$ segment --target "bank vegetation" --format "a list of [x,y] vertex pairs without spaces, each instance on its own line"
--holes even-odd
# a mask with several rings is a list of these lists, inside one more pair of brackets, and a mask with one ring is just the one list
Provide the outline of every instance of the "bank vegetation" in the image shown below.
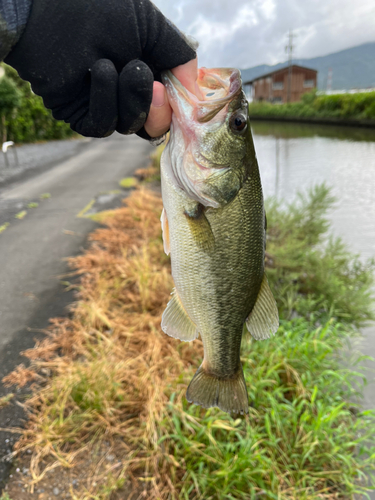
[[[203,356],[201,339],[187,344],[168,337],[160,330],[161,315],[169,299],[173,285],[169,258],[164,254],[159,220],[162,207],[160,195],[144,187],[134,189],[123,207],[100,218],[104,225],[91,234],[91,247],[82,255],[70,260],[71,267],[80,276],[75,303],[70,318],[53,319],[47,338],[25,353],[31,364],[30,368],[20,367],[5,379],[5,384],[31,385],[32,395],[24,404],[30,418],[15,448],[16,460],[30,471],[26,484],[31,499],[37,488],[44,488],[50,474],[59,470],[67,470],[71,477],[81,479],[74,487],[70,481],[69,497],[76,500],[138,499],[276,499],[280,500],[349,499],[368,490],[375,467],[375,413],[361,408],[361,394],[365,379],[360,368],[365,359],[354,350],[358,327],[374,318],[372,296],[374,261],[364,262],[349,253],[341,241],[330,236],[327,214],[334,200],[325,186],[317,187],[288,206],[283,206],[274,201],[268,202],[267,274],[279,307],[281,320],[279,330],[274,338],[261,342],[244,339],[241,354],[250,400],[249,416],[232,417],[215,408],[208,411],[186,402],[185,390]],[[10,482],[8,492],[11,499],[23,498]]]
[[249,105],[249,110],[250,118],[257,119],[281,119],[333,123],[341,123],[365,125],[373,125],[375,128],[375,92],[348,94],[324,95],[319,95],[314,91],[303,95],[301,101],[295,103],[283,104],[273,104],[266,102],[254,102]]

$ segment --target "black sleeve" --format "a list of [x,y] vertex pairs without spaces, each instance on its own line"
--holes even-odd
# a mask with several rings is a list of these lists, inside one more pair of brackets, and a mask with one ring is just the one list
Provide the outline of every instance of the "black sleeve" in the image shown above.
[[31,0],[0,0],[0,61],[2,61],[10,51],[13,46],[17,43],[26,25],[30,10],[31,4]]

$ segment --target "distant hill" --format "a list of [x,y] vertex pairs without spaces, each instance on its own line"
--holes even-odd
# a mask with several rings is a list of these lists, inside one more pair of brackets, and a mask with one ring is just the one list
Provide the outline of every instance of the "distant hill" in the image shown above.
[[[324,91],[327,87],[327,79],[329,68],[332,68],[332,90],[375,87],[375,41],[324,56],[308,59],[293,59],[293,63],[318,70],[318,88]],[[281,68],[288,65],[284,62],[272,66],[268,65],[260,65],[252,68],[241,70],[242,77],[243,81],[248,81],[261,75]]]

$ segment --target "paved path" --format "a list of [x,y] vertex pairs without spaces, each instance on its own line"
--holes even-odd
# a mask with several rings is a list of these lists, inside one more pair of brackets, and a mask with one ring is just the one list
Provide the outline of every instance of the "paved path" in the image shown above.
[[92,141],[88,138],[71,139],[45,142],[46,143],[25,144],[9,149],[7,154],[9,165],[6,165],[4,155],[0,151],[0,187],[14,180],[22,180],[50,168],[58,161],[63,161],[77,154],[86,147],[87,143]]
[[[0,190],[0,226],[6,222],[11,223],[0,235],[0,379],[18,363],[25,360],[18,354],[23,350],[32,346],[37,335],[36,329],[46,328],[49,318],[64,313],[64,308],[73,299],[64,289],[59,277],[68,271],[64,258],[80,253],[85,245],[87,236],[97,225],[91,219],[77,218],[77,214],[95,197],[101,193],[118,189],[118,180],[132,174],[135,169],[146,166],[152,148],[148,143],[134,136],[128,137],[114,135],[107,139],[91,141],[75,156],[42,173],[17,184]],[[15,406],[9,406],[0,412],[0,427],[17,425],[22,414]],[[1,434],[0,439],[0,457],[9,450],[12,443],[11,437]],[[0,484],[5,475],[4,464],[0,463]],[[27,214],[21,219],[15,219],[14,214],[22,214],[26,209]],[[35,208],[28,208],[29,201],[40,204]],[[46,193],[51,197],[40,200],[40,196]],[[5,393],[0,383],[0,397]]]

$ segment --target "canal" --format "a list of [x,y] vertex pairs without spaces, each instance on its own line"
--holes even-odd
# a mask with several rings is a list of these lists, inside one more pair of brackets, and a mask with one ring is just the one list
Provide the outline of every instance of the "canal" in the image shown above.
[[[253,121],[252,125],[255,147],[259,163],[265,197],[274,196],[281,200],[292,201],[298,191],[305,191],[314,185],[324,182],[330,187],[337,200],[335,207],[329,215],[332,223],[333,234],[342,238],[349,250],[358,254],[364,259],[375,257],[375,130],[371,129],[259,121]],[[363,330],[362,352],[375,358],[375,325]],[[365,390],[365,407],[375,409],[375,385],[374,374],[368,373],[369,384]],[[369,366],[375,370],[375,362]]]

